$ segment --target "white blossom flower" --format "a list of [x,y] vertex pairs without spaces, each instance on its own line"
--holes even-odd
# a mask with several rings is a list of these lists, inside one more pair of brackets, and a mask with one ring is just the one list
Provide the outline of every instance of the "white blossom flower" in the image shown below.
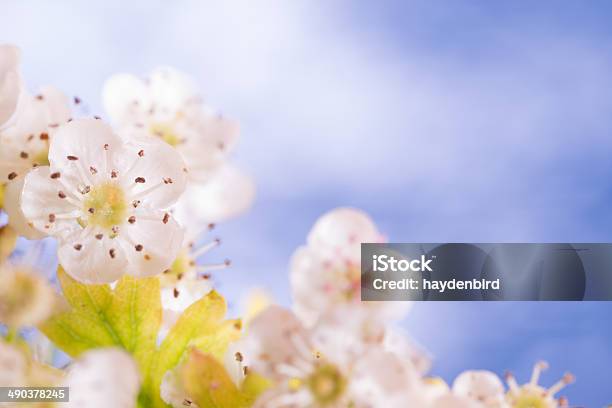
[[70,408],[135,408],[137,397],[140,387],[140,380],[137,365],[128,354],[118,349],[97,349],[86,353],[79,357],[70,368],[65,383],[70,389],[70,401],[66,406]]
[[385,321],[402,316],[407,309],[407,302],[361,302],[361,275],[360,244],[365,242],[374,243],[384,241],[383,237],[369,217],[361,211],[350,208],[338,208],[322,216],[314,225],[308,236],[307,245],[298,249],[293,256],[291,264],[291,285],[293,294],[295,311],[307,325],[312,325],[323,315],[339,308],[344,308],[346,312],[355,313],[360,309],[360,313],[368,314],[370,319],[376,322]]
[[509,388],[506,398],[511,407],[520,407],[535,406],[545,408],[554,408],[567,406],[569,402],[564,398],[555,399],[555,395],[566,386],[574,381],[573,375],[566,373],[559,381],[549,388],[544,388],[538,384],[541,372],[549,367],[545,361],[541,361],[535,364],[530,382],[520,386],[512,374],[507,374],[506,378]]
[[135,276],[148,276],[158,274],[169,268],[179,251],[183,240],[183,232],[167,209],[176,201],[185,188],[186,170],[180,156],[168,145],[152,138],[125,141],[116,136],[108,126],[96,119],[80,119],[61,126],[51,141],[49,156],[50,166],[38,167],[27,174],[20,201],[23,213],[35,228],[57,238],[59,242],[58,255],[59,261],[68,274],[83,282],[90,283],[113,282],[125,273]]
[[386,329],[384,334],[383,345],[384,350],[395,355],[399,358],[406,359],[412,364],[419,373],[423,375],[429,371],[431,367],[431,356],[426,352],[424,348],[419,345],[411,339],[407,332],[395,327],[391,327]]
[[211,172],[225,163],[226,155],[236,143],[239,131],[237,124],[212,113],[209,109],[203,106],[192,82],[187,76],[171,68],[161,68],[152,72],[145,81],[128,74],[119,74],[112,77],[106,82],[103,92],[103,103],[112,120],[123,130],[122,134],[129,134],[131,128],[143,128],[149,135],[158,137],[177,149],[182,155],[189,170],[191,179],[202,181],[209,179]]
[[33,271],[25,267],[19,267],[8,263],[0,266],[0,322],[12,328],[20,328],[26,326],[34,326],[44,321],[54,312],[55,300],[55,292],[48,282]]
[[434,403],[429,407],[434,408],[485,408],[485,406],[479,402],[474,399],[449,393],[442,396],[434,401]]
[[158,137],[177,149],[183,158],[189,171],[189,184],[184,198],[179,201],[177,208],[178,215],[186,214],[178,220],[193,223],[195,219],[202,223],[219,222],[245,211],[252,203],[254,196],[254,185],[251,179],[236,168],[227,164],[227,157],[237,142],[239,129],[237,124],[216,114],[209,108],[203,105],[190,78],[172,68],[160,68],[155,70],[144,80],[129,74],[119,74],[112,77],[106,82],[103,92],[103,103],[112,120],[119,126],[121,136],[132,138],[136,130],[143,130],[151,136]]
[[179,221],[188,228],[193,225],[196,230],[203,224],[224,222],[245,212],[251,207],[255,197],[255,186],[254,181],[233,165],[226,164],[213,171],[209,180],[203,183],[192,182],[188,184],[186,191],[175,207],[175,215]]
[[48,165],[48,154],[51,139],[60,126],[68,121],[71,115],[67,97],[56,88],[47,86],[42,88],[37,95],[31,95],[23,92],[19,106],[10,125],[0,129],[0,183],[7,183],[5,192],[4,207],[9,216],[9,223],[19,234],[31,239],[41,239],[45,234],[29,226],[21,211],[19,204],[19,199],[23,186],[24,177],[32,168]]
[[5,44],[0,44],[0,130],[13,117],[18,105],[22,88],[22,83],[18,68],[20,57],[20,53],[18,48],[14,46]]
[[504,386],[500,378],[494,373],[484,370],[470,370],[462,373],[453,381],[452,392],[456,395],[473,399],[480,402],[487,408],[503,408],[507,407],[505,400],[505,391]]
[[[392,355],[376,349],[371,349],[360,356],[347,360],[340,350],[318,341],[313,333],[317,329],[310,330],[304,327],[293,313],[276,306],[272,306],[254,319],[250,326],[246,342],[245,354],[249,359],[249,368],[274,381],[277,385],[262,395],[254,406],[267,408],[284,407],[344,407],[348,406],[361,407],[371,406],[372,399],[381,398],[376,402],[382,405],[397,398],[407,390],[415,391],[420,383],[418,374],[412,366],[403,363]],[[385,370],[376,370],[371,367],[385,367]]]
[[[55,368],[32,359],[28,352],[23,348],[23,343],[11,344],[0,339],[0,386],[7,387],[45,387],[56,386],[61,382],[62,376],[61,370]],[[16,403],[4,402],[0,402],[0,407],[14,407]],[[40,403],[35,406],[45,407],[48,405]]]
[[[216,238],[209,242],[202,245],[196,245],[195,237],[201,234],[191,234],[189,230],[185,235],[184,243],[172,265],[160,275],[161,297],[163,312],[163,318],[160,333],[160,338],[164,338],[181,314],[192,304],[208,294],[213,288],[211,277],[211,271],[226,269],[232,263],[228,260],[218,263],[199,263],[199,259],[221,244],[221,240]],[[215,227],[210,223],[206,229],[211,230]]]
[[[1,340],[0,341],[0,385],[7,387],[23,387],[28,384],[27,371],[27,360],[21,351],[16,347]],[[0,407],[3,406],[0,402]]]

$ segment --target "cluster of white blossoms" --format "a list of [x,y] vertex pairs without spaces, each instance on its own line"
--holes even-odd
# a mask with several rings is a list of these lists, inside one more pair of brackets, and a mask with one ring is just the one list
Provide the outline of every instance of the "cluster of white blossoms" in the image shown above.
[[[3,207],[9,216],[9,226],[23,236],[35,240],[49,235],[57,238],[59,264],[73,277],[84,283],[106,283],[115,281],[124,274],[135,276],[153,276],[173,269],[180,254],[184,259],[202,227],[235,216],[249,207],[254,197],[254,186],[250,179],[228,163],[228,154],[237,141],[238,125],[211,112],[200,100],[191,81],[184,75],[170,68],[156,70],[145,80],[123,74],[110,78],[104,88],[103,102],[116,127],[112,128],[96,117],[73,119],[67,97],[53,87],[45,87],[34,95],[27,93],[19,72],[19,52],[14,46],[0,46],[0,183],[3,187]],[[174,298],[194,287],[200,288],[194,293],[199,297],[210,290],[210,285],[201,283],[194,267],[173,275],[192,283],[188,288],[177,282],[163,281],[178,287],[169,288]],[[177,309],[174,300],[168,308]],[[182,301],[182,309],[191,302]]]
[[241,340],[240,361],[254,371],[274,381],[275,385],[258,399],[255,406],[265,408],[335,407],[440,408],[468,408],[557,407],[566,404],[565,399],[555,400],[555,394],[573,379],[569,374],[548,390],[538,385],[540,371],[545,368],[544,363],[538,363],[529,384],[519,386],[512,376],[508,376],[509,391],[494,373],[486,371],[467,371],[460,375],[450,388],[442,379],[427,377],[429,358],[392,324],[407,311],[407,305],[400,302],[361,302],[360,297],[360,243],[365,242],[383,242],[383,237],[369,217],[361,211],[348,208],[339,208],[324,215],[317,221],[308,236],[307,245],[297,250],[292,262],[291,279],[294,298],[294,312],[273,305],[256,317],[247,329],[246,339]]
[[[411,306],[406,302],[361,302],[360,243],[384,242],[384,238],[368,215],[356,209],[340,208],[321,216],[292,258],[290,276],[294,304],[292,310],[270,305],[245,322],[245,336],[232,343],[242,328],[240,321],[209,322],[195,311],[210,297],[210,315],[224,315],[224,300],[212,290],[209,271],[229,266],[228,260],[212,265],[200,265],[199,258],[220,244],[219,238],[198,246],[199,233],[246,210],[254,199],[254,183],[227,160],[238,139],[238,125],[204,106],[190,79],[170,67],[156,70],[143,80],[128,74],[114,75],[104,87],[102,100],[113,125],[98,118],[74,118],[68,98],[54,87],[43,87],[36,93],[27,92],[19,70],[20,51],[12,46],[0,45],[0,206],[8,215],[8,225],[0,228],[0,322],[8,329],[0,344],[0,385],[63,385],[71,387],[69,407],[109,407],[132,408],[160,398],[175,407],[197,405],[187,392],[185,365],[190,362],[183,350],[201,343],[225,357],[222,363],[235,386],[211,382],[203,395],[223,385],[239,394],[253,372],[271,384],[254,399],[253,406],[263,408],[339,407],[434,408],[556,408],[567,402],[554,396],[573,379],[570,374],[548,389],[539,385],[539,375],[546,365],[538,362],[530,382],[521,387],[511,375],[507,376],[508,391],[494,372],[465,371],[450,386],[438,378],[426,377],[431,364],[428,355],[396,326]],[[156,311],[139,310],[136,299],[116,300],[115,307],[129,306],[130,322],[113,322],[130,328],[129,342],[112,332],[111,343],[126,350],[88,347],[98,339],[81,338],[64,319],[55,322],[78,347],[71,350],[75,358],[66,373],[23,351],[16,340],[22,327],[44,325],[57,308],[69,310],[61,316],[78,316],[76,325],[86,327],[100,318],[103,330],[114,331],[107,315],[114,293],[110,282],[126,291],[121,282],[145,282],[125,275],[161,284]],[[33,240],[52,236],[56,241],[64,299],[32,268],[7,259],[19,235]],[[133,333],[145,323],[135,321],[151,311],[144,333]],[[209,331],[196,343],[190,336],[199,333],[201,323]],[[155,353],[166,353],[160,362],[147,360]],[[178,338],[176,346],[166,342]]]

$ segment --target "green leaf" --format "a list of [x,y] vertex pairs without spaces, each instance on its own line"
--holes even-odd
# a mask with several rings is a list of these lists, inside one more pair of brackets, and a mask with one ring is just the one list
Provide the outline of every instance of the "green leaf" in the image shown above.
[[155,407],[162,407],[166,406],[159,396],[159,390],[164,374],[178,365],[188,348],[195,344],[200,337],[213,336],[218,332],[225,329],[227,323],[223,320],[227,309],[224,298],[214,291],[213,291],[188,307],[179,318],[162,343],[153,361],[144,385],[145,392],[151,396]]
[[194,339],[190,344],[198,350],[212,355],[219,360],[222,361],[225,354],[230,343],[239,339],[241,334],[241,322],[238,318],[234,320],[226,320],[219,324],[213,331],[204,334]]
[[222,364],[211,354],[202,352],[194,347],[179,370],[181,375],[183,385],[187,393],[200,408],[239,408],[252,406],[258,397],[271,386],[271,382],[265,378],[255,373],[249,373],[244,379],[240,387],[236,386]]
[[125,275],[112,290],[109,285],[93,285],[83,284],[70,277],[60,266],[58,276],[68,308],[50,319],[39,327],[59,348],[75,358],[89,349],[104,347],[120,347],[131,353],[139,366],[143,382],[137,405],[142,408],[168,407],[160,398],[160,385],[166,372],[175,368],[183,359],[187,350],[193,347],[221,359],[231,341],[238,339],[241,328],[240,320],[225,320],[226,304],[222,296],[213,291],[187,308],[157,349],[157,338],[162,318],[160,286],[158,277],[138,279]]
[[147,369],[156,346],[156,338],[161,322],[161,302],[159,294],[159,282],[157,278],[142,278],[124,277],[118,282],[114,291],[107,285],[91,285],[80,283],[71,277],[60,267],[58,271],[58,278],[69,307],[67,311],[59,313],[40,326],[41,331],[47,335],[58,347],[71,356],[75,357],[92,348],[116,346],[124,349],[131,353],[143,371]]
[[188,394],[200,408],[239,408],[247,406],[247,402],[244,396],[234,383],[228,374],[223,365],[216,360],[212,355],[203,353],[193,348],[181,371],[183,384]]
[[251,406],[261,394],[272,386],[272,382],[266,378],[254,372],[250,372],[245,378],[242,384],[241,390],[247,403],[247,406]]
[[162,317],[159,282],[158,278],[137,278],[126,276],[120,280],[115,288],[109,314],[111,321],[120,340],[126,350],[130,351],[139,365],[142,373],[148,370],[151,359],[155,352],[158,333]]

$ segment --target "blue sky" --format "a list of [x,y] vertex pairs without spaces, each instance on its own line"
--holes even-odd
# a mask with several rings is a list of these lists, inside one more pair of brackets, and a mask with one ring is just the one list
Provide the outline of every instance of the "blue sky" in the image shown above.
[[[218,227],[225,245],[210,258],[232,258],[235,267],[216,275],[223,293],[236,300],[254,286],[267,287],[281,303],[290,303],[286,269],[290,257],[320,213],[347,204],[367,210],[392,241],[425,242],[612,242],[611,187],[612,67],[610,9],[606,1],[485,2],[481,1],[290,2],[267,0],[258,2],[139,1],[73,2],[5,1],[0,19],[0,39],[22,46],[24,72],[31,87],[49,83],[83,99],[91,114],[100,114],[100,91],[105,77],[121,71],[143,74],[159,65],[173,65],[195,76],[208,102],[241,122],[243,133],[235,160],[258,180],[258,200],[249,215]],[[550,385],[567,369],[577,374],[578,382],[566,391],[574,404],[595,407],[612,402],[612,346],[612,303],[522,303],[476,304],[450,303],[418,304],[404,323],[436,357],[434,372],[449,379],[465,368],[488,368],[501,374],[508,368],[525,380],[534,361],[543,357],[551,362],[551,370],[542,380]]]

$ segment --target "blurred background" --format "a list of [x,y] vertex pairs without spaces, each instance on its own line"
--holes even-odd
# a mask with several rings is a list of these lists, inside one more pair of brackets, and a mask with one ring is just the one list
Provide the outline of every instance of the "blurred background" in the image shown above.
[[[264,287],[281,303],[289,306],[288,264],[292,252],[298,247],[319,215],[337,206],[355,206],[368,212],[392,242],[612,242],[612,159],[612,28],[609,1],[383,1],[302,2],[298,1],[110,1],[100,2],[8,0],[0,5],[0,40],[21,46],[23,71],[31,88],[49,83],[83,99],[86,113],[103,115],[99,96],[105,79],[116,72],[143,74],[160,65],[172,65],[195,77],[208,103],[241,122],[242,136],[234,161],[256,178],[259,196],[251,213],[218,227],[207,239],[221,236],[225,244],[209,256],[211,262],[230,257],[234,266],[213,276],[237,315],[241,299],[254,287]],[[535,303],[509,302],[505,303],[418,303],[403,324],[435,357],[433,373],[449,380],[466,368],[486,368],[501,374],[509,369],[526,382],[533,363],[544,358],[552,364],[542,381],[549,386],[567,369],[577,375],[577,383],[565,391],[574,406],[600,407],[612,402],[612,303]]]

